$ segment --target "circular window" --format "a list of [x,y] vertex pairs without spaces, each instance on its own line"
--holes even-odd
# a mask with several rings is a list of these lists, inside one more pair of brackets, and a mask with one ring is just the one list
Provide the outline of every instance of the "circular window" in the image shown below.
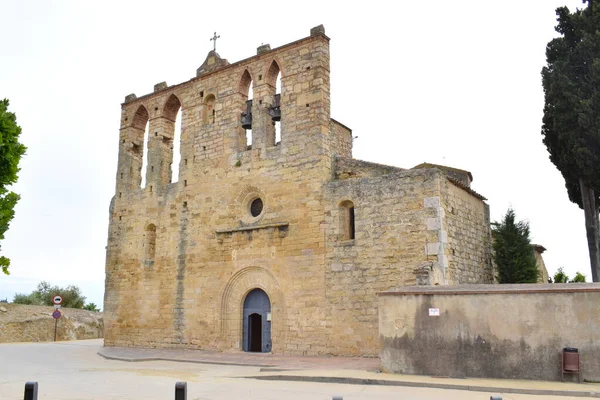
[[257,217],[262,213],[263,207],[263,202],[261,198],[256,198],[251,202],[250,207],[250,212],[253,217]]

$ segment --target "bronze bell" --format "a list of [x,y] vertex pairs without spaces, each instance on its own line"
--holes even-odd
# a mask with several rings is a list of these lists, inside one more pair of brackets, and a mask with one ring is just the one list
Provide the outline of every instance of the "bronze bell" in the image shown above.
[[242,128],[248,130],[248,129],[252,129],[252,100],[247,100],[246,103],[246,112],[241,113],[241,118]]
[[277,122],[281,120],[280,99],[280,94],[276,94],[274,98],[274,104],[269,109],[269,114],[274,122]]

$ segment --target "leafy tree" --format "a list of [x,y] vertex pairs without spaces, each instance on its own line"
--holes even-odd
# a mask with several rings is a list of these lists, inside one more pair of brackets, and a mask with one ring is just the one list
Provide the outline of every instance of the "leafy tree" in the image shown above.
[[12,303],[22,304],[45,305],[53,305],[52,299],[57,294],[61,295],[63,299],[62,306],[69,308],[83,308],[84,306],[86,297],[82,296],[80,289],[74,285],[70,285],[65,288],[61,288],[57,286],[52,286],[47,282],[43,281],[38,284],[37,289],[28,295],[16,293]]
[[580,273],[581,272],[576,272],[576,273],[575,277],[568,283],[585,283],[586,281],[586,276]]
[[[563,267],[559,267],[557,271],[554,276],[554,283],[585,283],[586,281],[586,276],[580,272],[576,272],[576,273],[575,277],[571,280],[570,279],[564,272],[564,271]],[[549,283],[553,283],[551,279],[549,279]]]
[[[16,117],[14,113],[8,111],[9,100],[5,99],[0,101],[0,240],[4,240],[4,234],[8,230],[10,221],[14,218],[14,208],[20,196],[13,192],[9,191],[7,187],[16,182],[18,177],[17,174],[19,171],[18,165],[22,155],[26,152],[26,147],[18,141],[21,129],[16,122]],[[9,274],[10,259],[4,256],[0,256],[0,266],[4,274]]]
[[101,310],[95,304],[95,303],[88,303],[82,308],[89,311],[92,311],[97,312]]
[[32,293],[28,295],[19,293],[16,293],[13,300],[13,303],[17,304],[34,305],[41,305],[41,299],[35,297],[33,293]]
[[588,6],[571,13],[567,7],[561,7],[556,10],[558,23],[555,30],[562,35],[549,42],[546,49],[547,66],[542,69],[542,79],[545,95],[545,102],[542,132],[544,142],[550,154],[550,159],[563,175],[570,200],[580,206],[584,210],[586,230],[593,282],[600,282],[600,222],[599,218],[600,204],[600,167],[600,0],[582,0]]
[[538,279],[539,273],[532,245],[530,244],[529,231],[529,225],[526,221],[515,222],[515,211],[509,208],[506,214],[501,222],[492,222],[493,238],[494,260],[498,269],[498,278],[499,283],[536,283]]
[[564,272],[563,267],[559,267],[557,271],[554,276],[554,283],[567,283],[569,282],[569,278]]

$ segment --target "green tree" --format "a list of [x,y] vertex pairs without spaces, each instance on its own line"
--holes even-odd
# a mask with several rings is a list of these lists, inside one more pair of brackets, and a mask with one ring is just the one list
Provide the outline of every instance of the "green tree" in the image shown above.
[[501,222],[492,222],[493,238],[494,260],[498,270],[498,274],[497,278],[499,283],[536,283],[538,279],[539,274],[532,245],[530,243],[528,222],[523,221],[515,222],[515,211],[509,208],[506,214]]
[[586,276],[583,274],[579,272],[576,272],[576,274],[574,278],[570,281],[568,282],[573,283],[585,283],[586,281]]
[[[8,230],[10,221],[14,218],[14,208],[20,196],[6,188],[13,184],[17,181],[19,169],[18,166],[21,156],[26,152],[26,147],[18,141],[21,129],[16,122],[16,117],[14,113],[8,111],[9,101],[6,99],[0,101],[0,240],[4,239],[5,232]],[[0,266],[4,274],[9,274],[10,259],[4,256],[0,256]]]
[[62,306],[68,308],[83,308],[84,306],[86,297],[82,296],[80,289],[74,285],[68,285],[65,289],[57,286],[52,286],[47,282],[43,281],[38,284],[37,289],[28,295],[16,293],[12,303],[22,304],[45,305],[51,306],[53,297],[58,294],[63,298]]
[[554,283],[567,283],[569,282],[569,278],[564,272],[564,271],[563,267],[559,267],[557,271],[554,276]]
[[82,308],[89,311],[92,311],[97,312],[101,310],[95,304],[95,303],[88,303]]
[[549,42],[546,49],[547,66],[542,69],[542,79],[545,96],[545,102],[542,131],[543,140],[550,154],[550,159],[563,175],[570,200],[580,206],[584,210],[586,230],[593,282],[600,282],[600,222],[599,218],[600,204],[600,168],[600,0],[582,0],[588,6],[571,13],[567,7],[561,7],[556,10],[558,23],[555,29],[561,36]]
[[16,293],[13,300],[13,303],[17,304],[34,305],[42,305],[41,300],[32,293],[28,295],[19,293]]

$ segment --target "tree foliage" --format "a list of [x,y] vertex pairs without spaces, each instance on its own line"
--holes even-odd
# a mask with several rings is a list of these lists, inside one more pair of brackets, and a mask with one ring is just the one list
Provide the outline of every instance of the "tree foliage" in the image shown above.
[[[15,193],[8,190],[8,187],[17,181],[19,169],[18,166],[21,156],[26,152],[26,147],[18,141],[22,129],[17,125],[15,113],[8,112],[9,101],[6,99],[0,101],[0,240],[4,239],[5,232],[8,230],[10,221],[14,218],[14,208],[20,197]],[[10,259],[4,256],[0,256],[0,267],[5,274],[9,274]]]
[[15,294],[13,301],[13,303],[21,304],[40,305],[45,305],[52,306],[53,304],[52,300],[55,295],[60,295],[63,299],[62,306],[69,308],[83,308],[85,303],[86,297],[82,296],[80,289],[74,285],[68,285],[65,289],[58,286],[52,286],[47,282],[43,281],[38,284],[37,289],[28,295],[24,294]]
[[[557,271],[554,275],[554,283],[585,283],[586,281],[586,275],[583,274],[578,271],[575,276],[571,281],[564,271],[563,267],[559,267]],[[548,282],[552,284],[552,281]]]
[[501,222],[492,222],[493,238],[494,260],[498,270],[498,274],[497,278],[499,283],[536,283],[539,275],[533,248],[530,242],[529,236],[530,232],[528,223],[524,221],[515,222],[515,211],[509,208]]
[[556,10],[558,23],[555,30],[562,35],[549,42],[546,49],[547,65],[542,71],[542,79],[545,95],[545,102],[542,132],[544,142],[550,154],[550,159],[563,175],[570,200],[584,209],[593,280],[600,281],[600,224],[598,216],[600,204],[600,0],[582,0],[589,6],[571,13],[567,7],[561,7]]
[[564,272],[564,271],[563,267],[559,267],[557,271],[554,275],[554,283],[568,283],[569,279],[569,278]]
[[568,282],[573,283],[585,283],[586,281],[586,276],[583,274],[577,271],[575,277],[571,280]]
[[101,310],[95,304],[95,303],[88,303],[82,308],[89,311],[92,311],[97,312]]

